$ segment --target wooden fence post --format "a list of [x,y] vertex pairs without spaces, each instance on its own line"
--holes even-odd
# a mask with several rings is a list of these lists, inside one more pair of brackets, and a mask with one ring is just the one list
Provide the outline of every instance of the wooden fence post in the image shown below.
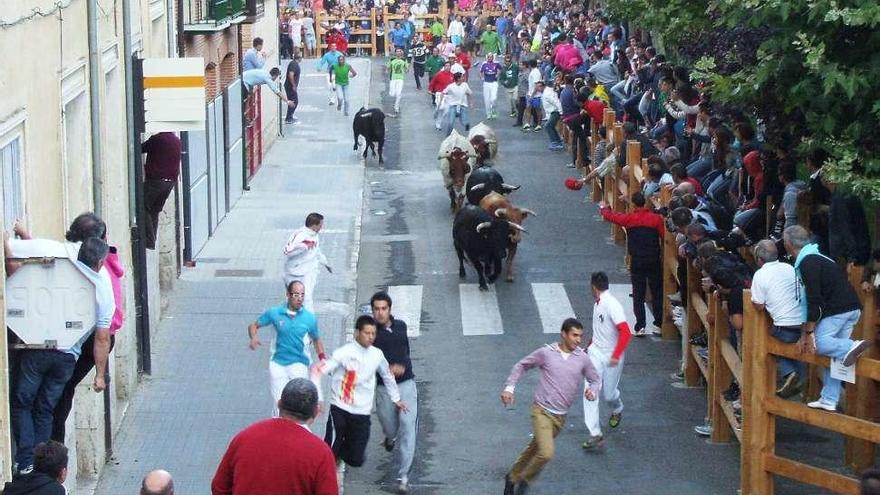
[[[698,335],[703,327],[694,302],[694,296],[698,295],[701,290],[701,272],[686,260],[679,260],[678,263],[687,263],[686,274],[686,280],[687,292],[682,291],[681,297],[687,305],[687,325],[685,333],[682,337],[683,343],[684,379],[687,386],[694,387],[698,386],[701,378],[705,378],[708,387],[709,377],[703,377],[699,365],[692,349],[690,339]],[[710,329],[706,328],[707,342]],[[666,323],[664,318],[664,328]],[[674,249],[674,240],[672,244]]]
[[773,477],[767,470],[766,455],[775,453],[775,417],[768,413],[765,404],[770,398],[775,398],[776,378],[776,370],[775,359],[768,354],[767,341],[770,337],[769,332],[769,321],[766,313],[757,309],[751,301],[749,292],[744,291],[743,363],[744,367],[742,389],[743,423],[741,450],[741,495],[773,495],[774,491]]
[[[877,383],[867,377],[857,376],[855,386],[848,386],[846,392],[846,413],[851,416],[857,417],[871,421],[876,421],[877,405]],[[875,341],[877,330],[875,292],[862,292],[861,287],[864,267],[854,266],[849,275],[850,281],[860,298],[862,305],[862,315],[852,334],[853,339],[867,340],[871,342]],[[855,472],[860,472],[874,464],[876,445],[870,442],[846,436],[846,443],[845,461]],[[878,357],[877,347],[872,347],[863,357]]]
[[[630,196],[639,189],[639,182],[636,178],[636,169],[641,166],[641,145],[638,141],[632,140],[628,140],[626,143],[626,162],[629,169],[628,177],[624,178],[628,185],[627,189]],[[627,211],[633,211],[636,207],[630,202],[628,205]]]
[[709,357],[708,364],[709,372],[708,403],[712,428],[711,441],[719,443],[725,443],[730,441],[733,430],[725,415],[722,392],[731,384],[732,376],[722,353],[722,348],[729,335],[729,326],[727,313],[724,309],[718,293],[714,292],[710,299],[710,311],[713,317],[712,323],[713,327],[709,334]]
[[[612,207],[615,212],[622,212],[626,211],[626,206],[629,201],[629,197],[622,200],[618,185],[619,181],[623,180],[619,172],[614,174],[614,196],[615,200]],[[613,125],[613,142],[616,148],[623,152],[622,148],[624,141],[624,136],[622,123],[616,122]],[[625,230],[620,226],[614,223],[613,228],[613,234],[615,242],[621,243],[625,241]],[[612,114],[616,117],[616,115],[612,110]]]
[[[598,130],[599,129],[599,125],[591,119],[590,138],[589,137],[590,149],[586,151],[590,157],[591,167],[594,169],[600,165],[597,161],[596,152],[596,148],[600,138]],[[594,203],[600,201],[602,198],[602,190],[599,184],[599,180],[592,180],[592,200]]]
[[377,38],[376,32],[377,30],[377,19],[376,10],[378,10],[374,7],[370,9],[371,27],[371,53],[374,58],[378,55]]

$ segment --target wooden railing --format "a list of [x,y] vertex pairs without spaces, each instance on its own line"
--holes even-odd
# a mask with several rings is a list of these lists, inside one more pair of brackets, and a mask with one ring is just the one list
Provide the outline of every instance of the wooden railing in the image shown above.
[[[876,423],[877,416],[876,386],[880,379],[880,365],[876,348],[860,358],[856,365],[856,384],[847,387],[845,413],[839,414],[809,408],[801,403],[784,400],[776,396],[776,356],[781,356],[823,367],[829,366],[829,358],[813,354],[802,354],[795,344],[785,344],[769,336],[770,322],[767,313],[759,310],[747,299],[744,306],[743,380],[742,384],[743,426],[741,456],[741,482],[743,495],[773,495],[774,475],[784,477],[841,494],[856,495],[860,494],[859,483],[855,478],[780,456],[775,453],[776,418],[781,417],[847,436],[844,462],[857,472],[873,464],[875,457],[875,444],[880,443],[880,424]],[[853,338],[874,339],[877,333],[874,294],[860,292],[863,305],[862,317],[853,332]]]
[[[360,37],[369,35],[370,42],[356,42],[347,44],[349,49],[365,49],[369,51],[370,56],[378,56],[376,31],[377,25],[377,13],[374,7],[368,16],[349,16],[344,19],[353,27],[350,32],[351,36],[356,36]],[[315,13],[315,26],[318,44],[318,48],[319,54],[323,54],[327,48],[327,44],[324,40],[326,30],[322,27],[322,23],[327,22],[331,25],[340,20],[338,16],[330,15],[318,9]],[[360,26],[363,21],[369,21],[369,28],[364,28]],[[385,38],[388,38],[387,31]]]
[[[416,16],[416,18],[426,21],[424,26],[416,30],[417,33],[425,34],[430,32],[430,27],[435,20],[439,20],[444,26],[444,34],[448,24],[447,7],[445,2],[441,2],[438,12],[425,14]],[[396,14],[390,13],[386,5],[383,11],[383,20],[385,25],[384,48],[384,54],[390,55],[392,46],[390,34],[395,22],[399,22],[409,17],[409,15],[400,13]]]
[[[775,454],[775,419],[780,417],[846,435],[846,447],[842,457],[846,465],[857,472],[871,466],[875,459],[876,444],[880,442],[880,409],[878,405],[878,383],[880,379],[880,352],[875,348],[859,360],[856,366],[856,384],[846,386],[843,415],[808,408],[804,403],[818,398],[820,386],[820,369],[830,365],[827,357],[801,354],[795,344],[785,344],[772,337],[768,315],[752,305],[750,291],[744,290],[744,323],[742,331],[737,332],[738,349],[731,344],[727,306],[717,293],[705,294],[702,288],[702,273],[686,259],[679,259],[675,235],[668,234],[663,243],[663,294],[651,296],[664,298],[662,337],[668,340],[678,338],[679,332],[673,321],[673,305],[668,296],[679,292],[680,282],[686,282],[687,291],[682,296],[687,308],[686,325],[681,333],[684,384],[695,387],[703,380],[707,387],[707,418],[712,426],[711,441],[726,442],[736,438],[741,443],[741,495],[773,495],[773,476],[782,476],[842,494],[859,495],[859,486],[855,478],[785,458]],[[632,211],[632,205],[624,205],[620,199],[639,189],[647,171],[646,160],[641,158],[641,143],[629,140],[625,150],[629,176],[621,178],[620,171],[592,182],[591,198],[595,202],[604,200],[616,211]],[[788,401],[776,396],[776,355],[809,363],[803,402]],[[863,307],[862,316],[851,338],[876,341],[878,323],[875,294],[861,291],[862,267],[855,267],[849,270],[850,282],[858,293]],[[608,143],[623,144],[621,124],[615,121],[614,111],[606,110],[603,123]],[[724,392],[734,381],[740,385],[741,419],[730,402],[725,399]],[[588,142],[592,167],[598,167],[595,151],[599,140],[598,125],[593,121]],[[705,332],[708,346],[706,357],[701,356],[700,346],[690,344],[690,338]],[[755,269],[755,261],[751,248],[740,248],[739,254]],[[561,135],[570,147],[575,137],[563,127]],[[658,204],[665,206],[669,202],[670,192],[664,188]],[[612,226],[612,234],[617,241],[625,239],[625,232]],[[679,263],[689,263],[684,271],[687,280],[679,281]],[[772,206],[768,204],[767,229],[772,225]]]

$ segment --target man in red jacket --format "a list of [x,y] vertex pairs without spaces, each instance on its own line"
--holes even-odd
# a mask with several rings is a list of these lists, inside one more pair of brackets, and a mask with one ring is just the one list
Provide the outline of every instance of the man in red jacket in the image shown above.
[[442,122],[445,122],[445,107],[442,101],[442,94],[446,87],[454,82],[454,78],[451,69],[453,58],[450,58],[450,60],[444,64],[443,68],[433,77],[429,83],[428,90],[432,95],[432,99],[435,105],[434,117],[436,129],[440,130],[442,126]]
[[662,323],[662,240],[665,234],[665,227],[663,217],[647,208],[645,196],[641,191],[636,191],[630,199],[635,207],[634,211],[627,213],[614,212],[604,201],[599,203],[600,213],[605,220],[625,228],[627,235],[627,246],[630,257],[630,266],[633,302],[633,311],[636,317],[634,335],[641,337],[647,335],[645,305],[646,286],[650,287],[652,298],[652,311],[654,318],[652,333],[659,336]]
[[212,495],[339,495],[334,455],[329,447],[308,429],[318,413],[318,395],[316,386],[307,379],[298,378],[292,380],[286,385],[278,402],[280,417],[261,421],[245,429],[233,438],[217,470],[212,482]]

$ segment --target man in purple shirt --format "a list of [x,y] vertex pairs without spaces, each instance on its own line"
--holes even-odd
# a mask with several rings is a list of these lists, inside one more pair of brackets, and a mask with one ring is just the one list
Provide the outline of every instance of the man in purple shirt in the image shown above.
[[583,325],[575,318],[567,318],[562,325],[559,342],[543,346],[522,359],[513,367],[501,396],[502,403],[509,407],[514,401],[514,387],[525,371],[532,368],[540,368],[541,376],[531,409],[533,434],[531,442],[522,452],[505,478],[504,495],[518,495],[525,494],[529,486],[554,455],[554,439],[564,427],[567,412],[579,394],[582,380],[586,379],[591,386],[584,391],[584,397],[591,401],[596,400],[601,385],[600,377],[585,351],[580,346],[583,334]]
[[142,146],[142,152],[147,154],[144,169],[144,204],[146,212],[145,224],[143,227],[145,231],[145,244],[147,249],[155,249],[157,237],[158,221],[159,214],[163,209],[166,201],[177,181],[180,169],[181,151],[181,142],[177,135],[171,132],[160,132],[150,137]]
[[502,69],[501,65],[495,61],[495,53],[489,53],[485,62],[481,63],[480,76],[483,82],[483,87],[484,103],[487,119],[493,119],[497,118],[496,105],[498,89],[498,79]]

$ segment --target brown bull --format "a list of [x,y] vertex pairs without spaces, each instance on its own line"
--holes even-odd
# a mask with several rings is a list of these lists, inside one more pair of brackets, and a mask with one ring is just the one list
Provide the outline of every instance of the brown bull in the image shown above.
[[[496,192],[492,192],[480,200],[479,206],[488,213],[498,218],[504,219],[520,227],[523,221],[530,215],[536,216],[535,212],[526,208],[514,207],[507,197]],[[508,240],[506,270],[506,280],[511,283],[514,279],[513,274],[513,263],[522,234],[526,230],[519,228],[510,229]]]

